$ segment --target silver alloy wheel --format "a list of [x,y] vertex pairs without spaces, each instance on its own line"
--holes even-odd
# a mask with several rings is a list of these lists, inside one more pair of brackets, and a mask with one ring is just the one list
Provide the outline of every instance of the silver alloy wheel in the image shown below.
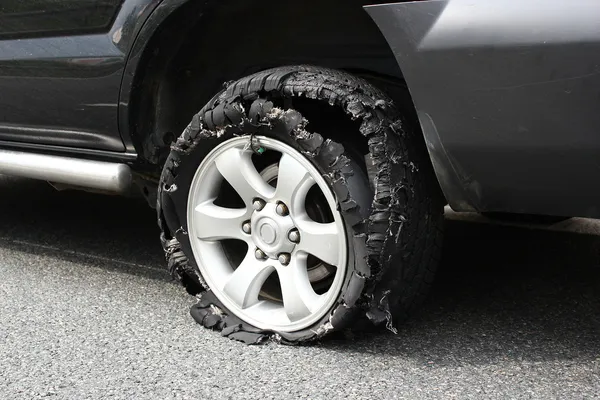
[[[347,245],[342,216],[337,210],[337,203],[331,190],[319,172],[300,152],[278,140],[261,136],[257,138],[265,150],[281,153],[276,188],[268,184],[255,167],[252,160],[252,150],[248,149],[248,137],[233,138],[221,144],[211,151],[202,162],[193,178],[188,200],[187,218],[190,243],[200,272],[215,295],[227,308],[241,319],[259,328],[287,332],[297,331],[310,326],[325,316],[338,298],[345,277],[347,260]],[[309,254],[336,268],[335,275],[327,291],[321,294],[315,293],[308,276],[307,261]],[[321,223],[312,220],[307,214],[305,204],[307,193],[316,184],[323,193],[333,216],[333,222]],[[231,208],[215,205],[224,178],[245,203],[245,208]],[[246,255],[238,266],[232,265],[221,242],[229,239],[241,240],[249,246]],[[282,302],[260,298],[260,293],[264,283],[273,272],[279,277]],[[299,230],[300,241],[296,243],[289,240],[289,231]],[[250,222],[250,234],[244,232]]]

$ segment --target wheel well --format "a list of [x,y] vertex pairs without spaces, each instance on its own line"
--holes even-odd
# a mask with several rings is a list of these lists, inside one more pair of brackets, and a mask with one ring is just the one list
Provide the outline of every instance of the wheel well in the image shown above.
[[171,15],[156,32],[143,54],[135,77],[130,107],[130,131],[140,157],[151,164],[161,165],[168,152],[168,144],[180,134],[196,112],[221,89],[224,82],[238,79],[258,71],[272,67],[297,64],[309,64],[345,70],[365,77],[377,85],[414,114],[412,103],[403,90],[396,90],[404,85],[401,73],[387,42],[362,7],[364,0],[274,0],[250,2],[246,0],[231,0],[226,2],[189,2]]

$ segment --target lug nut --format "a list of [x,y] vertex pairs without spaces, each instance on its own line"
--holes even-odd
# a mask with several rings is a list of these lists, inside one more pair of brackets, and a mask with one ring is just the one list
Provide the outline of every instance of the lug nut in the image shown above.
[[295,243],[299,243],[300,239],[300,235],[298,230],[296,229],[292,229],[288,234],[288,238],[291,242]]
[[278,255],[278,261],[283,265],[288,265],[290,262],[291,257],[290,254],[286,253],[282,253]]
[[247,221],[242,224],[242,229],[244,233],[249,234],[251,233],[251,225],[249,221]]
[[289,210],[287,206],[282,202],[279,202],[276,207],[276,212],[281,216],[285,216],[289,214]]
[[265,204],[266,204],[264,200],[260,199],[254,199],[253,204],[252,202],[253,207],[256,211],[260,211],[264,208]]
[[255,257],[260,260],[262,260],[266,258],[267,257],[265,253],[261,250],[257,248],[255,251]]

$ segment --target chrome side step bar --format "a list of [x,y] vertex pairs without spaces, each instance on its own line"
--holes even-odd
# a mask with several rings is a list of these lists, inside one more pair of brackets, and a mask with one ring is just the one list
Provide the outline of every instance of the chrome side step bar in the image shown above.
[[0,174],[43,180],[51,182],[72,185],[78,187],[118,193],[125,193],[132,185],[132,174],[128,165],[120,163],[114,163],[40,154],[0,149]]

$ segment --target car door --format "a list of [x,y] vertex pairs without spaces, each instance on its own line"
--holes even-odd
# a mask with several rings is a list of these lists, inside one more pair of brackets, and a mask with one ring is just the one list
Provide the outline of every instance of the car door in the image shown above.
[[124,151],[125,147],[118,132],[117,113],[119,88],[125,56],[117,44],[119,37],[111,37],[111,28],[124,0],[0,0],[0,145],[26,143],[36,145],[116,151]]

